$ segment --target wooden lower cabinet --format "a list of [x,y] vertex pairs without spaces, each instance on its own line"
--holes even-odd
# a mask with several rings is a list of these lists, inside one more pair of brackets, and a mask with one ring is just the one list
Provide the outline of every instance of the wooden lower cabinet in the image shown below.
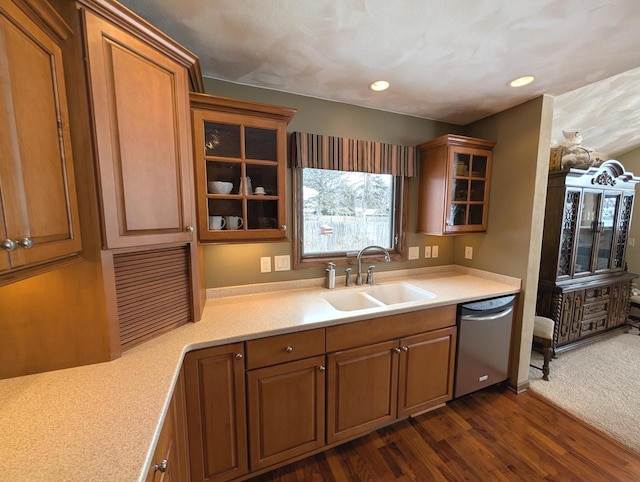
[[327,442],[331,443],[363,433],[390,422],[396,418],[398,371],[398,358],[399,344],[397,340],[330,354],[327,357],[328,377],[327,399]]
[[397,340],[334,353],[327,356],[328,373],[327,432],[327,442],[331,443],[363,433],[394,420],[422,412],[451,400],[453,395],[453,378],[455,358],[456,327],[451,327]]
[[401,344],[397,417],[401,418],[419,413],[442,404],[452,399],[456,340],[456,327],[443,329],[402,339]]
[[243,343],[228,345],[197,350],[187,353],[184,362],[190,456],[191,482],[208,481],[226,481],[242,476],[248,472],[246,428],[245,375]]
[[183,370],[180,372],[174,391],[156,447],[152,461],[147,474],[146,482],[186,482],[190,480],[189,474],[188,443],[187,439],[186,422],[185,391]]
[[256,339],[230,345],[197,350],[186,354],[184,365],[192,482],[242,480],[369,432],[396,420],[432,409],[452,399],[456,340],[456,306],[452,305],[356,322]]
[[250,462],[252,472],[321,447],[325,444],[325,359],[324,355],[249,371],[247,371]]

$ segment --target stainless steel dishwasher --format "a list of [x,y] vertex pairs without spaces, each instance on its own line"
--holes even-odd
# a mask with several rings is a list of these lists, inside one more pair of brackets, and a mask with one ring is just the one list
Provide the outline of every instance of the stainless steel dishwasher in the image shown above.
[[467,303],[459,306],[458,329],[458,344],[457,348],[454,390],[454,398],[458,397],[500,382],[508,379],[508,370],[513,314],[515,295],[501,297]]

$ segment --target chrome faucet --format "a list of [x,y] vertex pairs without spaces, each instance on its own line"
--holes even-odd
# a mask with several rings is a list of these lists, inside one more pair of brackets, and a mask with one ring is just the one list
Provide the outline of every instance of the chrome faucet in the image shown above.
[[[390,256],[388,251],[384,248],[380,246],[371,245],[364,248],[360,250],[357,256],[357,269],[356,285],[363,285],[362,276],[361,257],[366,251],[375,250],[380,251],[384,254],[384,258],[385,262],[390,262]],[[368,283],[373,284],[373,276],[368,277]]]

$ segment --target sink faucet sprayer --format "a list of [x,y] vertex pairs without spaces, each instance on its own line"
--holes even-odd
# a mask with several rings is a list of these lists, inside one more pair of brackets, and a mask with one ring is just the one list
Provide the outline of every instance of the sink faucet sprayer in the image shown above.
[[[390,256],[388,251],[384,248],[380,246],[371,245],[364,248],[360,250],[357,256],[357,268],[358,266],[356,281],[356,285],[363,285],[362,277],[361,258],[363,254],[367,251],[374,250],[380,251],[384,254],[384,258],[385,262],[390,262]],[[369,270],[369,276],[367,277],[367,281],[369,284],[373,284],[373,279],[371,271],[371,267]]]

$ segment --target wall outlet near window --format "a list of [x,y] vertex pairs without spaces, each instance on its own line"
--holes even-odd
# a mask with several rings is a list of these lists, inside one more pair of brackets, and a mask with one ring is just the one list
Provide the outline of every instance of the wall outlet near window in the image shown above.
[[290,270],[290,256],[288,255],[282,255],[278,256],[274,256],[275,264],[275,271],[286,271]]
[[269,257],[261,257],[260,260],[260,272],[262,273],[266,273],[271,272],[271,258]]
[[432,245],[432,258],[438,258],[439,252],[439,247],[438,245],[434,245],[433,247]]
[[472,259],[473,257],[473,247],[467,246],[465,248],[465,259]]
[[419,247],[409,247],[408,258],[410,260],[420,259],[419,258]]
[[424,253],[424,257],[427,258],[431,258],[432,254],[432,250],[431,246],[425,246]]

